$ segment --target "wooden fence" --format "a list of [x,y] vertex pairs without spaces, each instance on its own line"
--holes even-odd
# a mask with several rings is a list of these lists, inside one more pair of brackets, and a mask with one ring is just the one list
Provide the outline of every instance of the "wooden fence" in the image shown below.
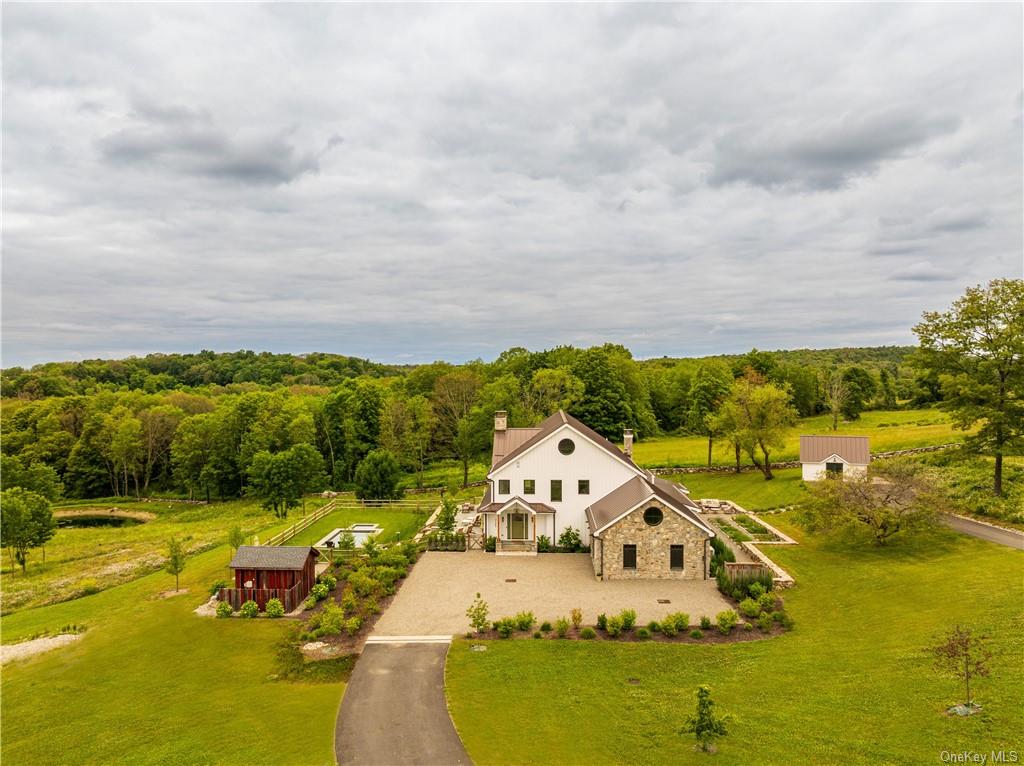
[[328,514],[336,510],[336,501],[332,500],[320,508],[283,531],[269,538],[263,545],[277,546],[290,539],[300,532],[308,528]]
[[282,602],[286,613],[294,610],[308,594],[308,588],[305,581],[301,580],[297,584],[288,589],[246,588],[221,588],[218,592],[218,600],[230,603],[233,609],[237,611],[245,601],[251,600],[255,601],[261,611],[265,610],[266,604],[270,599],[277,598]]

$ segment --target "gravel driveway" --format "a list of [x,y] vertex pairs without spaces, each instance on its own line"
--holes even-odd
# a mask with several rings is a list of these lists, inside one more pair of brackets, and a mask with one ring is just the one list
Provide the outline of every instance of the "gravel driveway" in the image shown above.
[[585,624],[595,624],[598,613],[612,614],[626,608],[636,609],[640,623],[661,619],[667,613],[681,611],[689,614],[692,623],[705,615],[712,617],[730,607],[717,590],[714,580],[689,581],[671,580],[599,581],[594,577],[588,554],[541,554],[534,557],[497,556],[479,551],[463,552],[426,552],[419,560],[393,602],[375,625],[373,636],[457,635],[470,630],[465,611],[479,591],[489,605],[491,619],[514,615],[518,611],[532,611],[539,621],[568,617],[571,609],[577,607],[583,610]]

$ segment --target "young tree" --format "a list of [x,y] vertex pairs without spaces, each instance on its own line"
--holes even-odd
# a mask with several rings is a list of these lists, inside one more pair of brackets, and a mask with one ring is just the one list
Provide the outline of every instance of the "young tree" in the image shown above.
[[245,537],[240,526],[236,525],[230,529],[227,537],[227,541],[230,547],[235,551],[245,543]]
[[184,569],[186,561],[186,556],[184,548],[176,538],[172,537],[167,541],[167,559],[164,567],[166,572],[175,576],[176,580],[175,591],[179,590],[179,578],[180,574]]
[[751,369],[733,383],[729,396],[723,405],[718,424],[727,429],[725,433],[731,440],[745,449],[752,462],[763,474],[766,481],[774,478],[771,468],[771,449],[783,447],[786,430],[796,422],[797,413],[790,403],[787,391],[765,381],[761,375]]
[[458,507],[458,503],[449,496],[443,496],[441,500],[441,508],[438,514],[436,524],[439,531],[449,533],[454,531],[456,524],[456,519]]
[[837,431],[839,416],[845,411],[850,395],[850,388],[840,372],[835,369],[824,378],[824,396],[825,404],[832,418],[832,430]]
[[689,389],[690,408],[687,414],[687,424],[692,431],[706,435],[708,439],[707,465],[712,466],[713,438],[715,434],[715,416],[729,392],[732,381],[732,375],[724,363],[711,361],[701,364],[692,378]]
[[919,336],[920,348],[917,362],[924,371],[938,374],[943,396],[939,406],[951,412],[955,426],[966,430],[980,423],[977,430],[964,439],[968,449],[995,457],[993,487],[995,495],[1002,495],[1003,456],[1024,443],[1024,293],[1024,279],[998,279],[989,283],[987,287],[972,287],[945,312],[926,312],[914,331]]
[[49,501],[44,496],[20,487],[16,487],[3,491],[0,495],[0,545],[9,549],[13,554],[13,558],[25,574],[27,563],[28,550],[44,545],[56,532],[56,522],[53,517]]
[[936,665],[939,669],[952,673],[965,682],[965,704],[970,707],[973,703],[970,685],[972,677],[987,677],[989,673],[988,663],[992,653],[986,648],[984,636],[975,635],[971,628],[964,628],[958,625],[946,635],[941,643],[932,649]]
[[355,494],[357,498],[372,500],[396,499],[402,496],[402,491],[397,487],[401,474],[401,469],[395,457],[388,450],[373,450],[360,462],[355,475]]
[[865,476],[826,478],[811,485],[808,499],[802,506],[799,519],[804,527],[811,531],[831,532],[836,530],[865,527],[870,530],[875,543],[880,545],[897,532],[925,529],[934,525],[941,496],[921,464],[905,459],[872,463]]
[[713,709],[715,704],[711,698],[711,691],[708,685],[700,685],[697,690],[697,702],[695,715],[688,717],[686,725],[682,731],[686,733],[694,734],[701,750],[705,752],[714,752],[713,740],[726,735],[729,716],[718,716]]
[[467,610],[466,615],[469,619],[471,625],[477,633],[482,632],[488,625],[488,618],[489,608],[487,603],[481,598],[481,594],[478,592],[475,599]]

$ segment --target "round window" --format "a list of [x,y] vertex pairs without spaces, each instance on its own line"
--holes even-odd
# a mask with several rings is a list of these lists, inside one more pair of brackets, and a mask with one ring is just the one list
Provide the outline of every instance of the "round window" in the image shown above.
[[656,507],[650,507],[644,511],[643,517],[646,524],[650,526],[658,526],[663,520],[663,514],[662,510]]
[[560,441],[558,445],[559,451],[564,455],[569,455],[573,453],[575,449],[575,444],[571,439],[565,438]]

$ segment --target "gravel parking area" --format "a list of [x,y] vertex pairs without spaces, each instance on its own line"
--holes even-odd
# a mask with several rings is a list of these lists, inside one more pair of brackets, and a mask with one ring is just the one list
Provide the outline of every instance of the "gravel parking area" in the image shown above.
[[465,613],[478,591],[488,603],[492,620],[521,611],[532,611],[539,621],[568,617],[571,609],[578,606],[584,612],[584,624],[594,624],[599,613],[612,614],[626,608],[636,609],[639,623],[660,619],[667,613],[680,611],[688,613],[692,622],[705,615],[712,617],[730,607],[718,591],[714,581],[643,580],[601,582],[594,577],[589,558],[586,554],[541,554],[534,557],[499,556],[479,551],[463,552],[427,552],[421,557],[386,612],[382,614],[373,631],[374,636],[450,635],[463,634],[470,628]]

